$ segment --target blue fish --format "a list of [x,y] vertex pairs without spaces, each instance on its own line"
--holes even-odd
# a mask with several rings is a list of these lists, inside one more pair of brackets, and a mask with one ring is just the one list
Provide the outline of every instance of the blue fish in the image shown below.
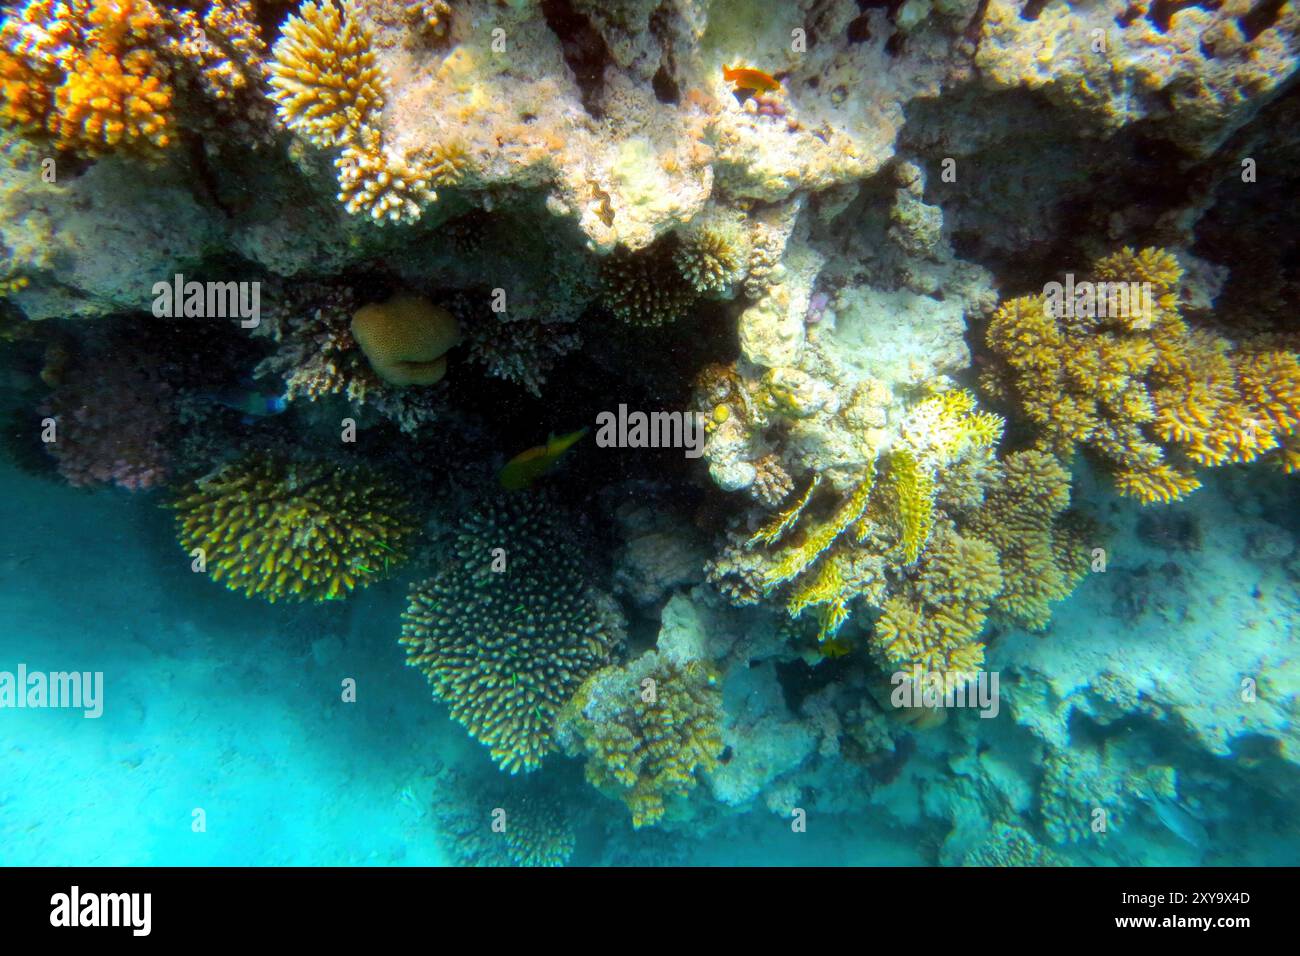
[[289,405],[285,396],[249,388],[230,388],[217,391],[199,393],[201,398],[243,413],[246,420],[277,415],[285,411]]

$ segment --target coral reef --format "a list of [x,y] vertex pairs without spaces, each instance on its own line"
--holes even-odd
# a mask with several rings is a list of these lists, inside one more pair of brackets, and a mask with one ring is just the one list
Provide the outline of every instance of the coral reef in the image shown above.
[[253,456],[222,467],[183,490],[169,506],[175,510],[179,543],[187,551],[201,550],[207,573],[230,589],[271,601],[336,600],[383,577],[408,557],[408,541],[414,530],[408,506],[384,481],[360,468],[344,469],[321,462],[276,461]]
[[651,651],[622,667],[605,668],[588,678],[561,714],[557,731],[560,742],[572,753],[587,755],[586,778],[595,786],[618,797],[628,806],[635,829],[660,822],[671,799],[686,796],[697,785],[697,776],[715,768],[723,748],[721,733],[721,693],[716,676],[702,663],[679,666]]
[[476,780],[449,768],[441,768],[436,778],[432,817],[437,834],[456,865],[482,867],[563,867],[572,856],[576,843],[574,831],[563,803],[550,795],[516,786],[503,786],[501,782]]
[[495,762],[512,773],[538,769],[544,756],[555,748],[555,716],[588,675],[607,663],[622,634],[621,620],[613,601],[590,586],[581,554],[568,536],[563,514],[542,498],[515,495],[491,502],[465,519],[457,528],[435,575],[412,588],[400,639],[407,651],[407,663],[425,672],[435,697],[448,703],[452,716],[489,749]]
[[988,326],[988,344],[1004,365],[984,374],[982,381],[989,393],[1014,401],[1021,413],[1039,429],[1046,447],[1068,460],[1079,444],[1097,454],[1113,468],[1118,492],[1146,503],[1175,501],[1201,486],[1194,468],[1251,461],[1276,449],[1300,426],[1300,361],[1294,353],[1231,342],[1207,330],[1190,328],[1177,308],[1182,269],[1172,254],[1151,248],[1135,252],[1128,248],[1098,261],[1088,280],[1049,293],[1004,302]]
[[602,302],[617,319],[629,325],[651,327],[675,323],[688,315],[697,298],[696,290],[679,272],[674,260],[673,242],[665,239],[648,250],[640,252],[617,251],[605,261],[602,272],[603,292]]
[[101,348],[75,358],[60,374],[58,384],[39,411],[55,420],[53,438],[44,447],[57,461],[59,473],[72,485],[87,487],[110,484],[133,491],[160,487],[168,477],[171,459],[171,440],[175,432],[174,389],[158,374],[158,358],[145,353],[127,353],[120,342],[116,347]]

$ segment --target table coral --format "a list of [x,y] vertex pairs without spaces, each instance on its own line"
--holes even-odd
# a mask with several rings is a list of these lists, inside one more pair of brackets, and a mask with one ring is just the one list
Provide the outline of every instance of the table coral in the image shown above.
[[586,755],[586,778],[595,786],[621,799],[631,812],[634,829],[657,824],[663,817],[670,799],[684,796],[696,787],[698,775],[714,768],[724,747],[721,735],[722,697],[716,676],[700,661],[679,666],[651,651],[625,666],[602,669],[585,682],[561,715],[559,734],[569,751]]
[[1300,363],[1294,353],[1236,344],[1209,331],[1190,327],[1178,309],[1178,290],[1183,271],[1172,254],[1155,249],[1123,250],[1098,261],[1090,278],[1076,284],[1077,303],[1046,294],[1016,298],[1001,305],[988,327],[987,342],[1001,363],[981,378],[988,393],[1007,397],[1036,426],[1046,446],[1067,459],[1080,444],[1112,465],[1118,492],[1146,503],[1175,501],[1199,487],[1194,467],[1251,461],[1278,448],[1300,423]]
[[541,496],[514,495],[488,503],[462,521],[452,536],[444,561],[431,577],[412,588],[400,639],[407,651],[407,663],[424,671],[435,697],[448,703],[452,717],[487,747],[500,767],[512,773],[535,770],[554,748],[555,717],[587,676],[607,663],[621,637],[622,621],[610,598],[589,586],[585,559],[569,535],[564,514]]
[[196,481],[169,506],[175,511],[179,542],[186,551],[201,549],[208,573],[230,589],[274,601],[336,600],[383,577],[407,557],[408,540],[415,530],[408,505],[386,482],[367,470],[341,468],[322,462],[296,462],[249,456]]

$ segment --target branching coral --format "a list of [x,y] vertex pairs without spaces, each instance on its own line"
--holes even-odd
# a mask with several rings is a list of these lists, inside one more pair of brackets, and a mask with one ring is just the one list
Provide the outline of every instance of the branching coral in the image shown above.
[[373,40],[370,31],[341,3],[330,0],[309,0],[285,22],[273,51],[274,61],[270,68],[270,81],[278,113],[283,123],[321,149],[358,143],[364,130],[373,128],[385,103],[384,78],[371,49]]
[[635,253],[620,249],[609,256],[602,267],[603,303],[621,321],[630,325],[650,327],[674,323],[689,314],[697,299],[697,291],[682,277],[674,263],[674,244],[671,239],[660,241],[650,248]]
[[188,551],[201,548],[208,573],[231,589],[270,600],[319,601],[343,598],[352,590],[377,580],[406,558],[407,541],[414,530],[407,504],[374,474],[358,469],[344,469],[322,462],[297,463],[250,456],[193,483],[174,503],[180,544]]
[[653,825],[663,818],[668,800],[688,794],[696,785],[698,775],[715,767],[724,747],[721,736],[722,696],[715,677],[703,663],[682,667],[663,659],[653,650],[624,667],[608,667],[589,677],[561,715],[558,731],[568,750],[587,755],[586,774],[591,784],[620,798],[631,812],[634,828]]
[[948,525],[936,527],[933,542],[916,576],[907,580],[899,591],[887,600],[872,637],[872,646],[889,668],[907,671],[917,668],[926,673],[972,674],[983,665],[983,645],[977,640],[985,624],[988,606],[1004,585],[995,547],[977,538],[962,536]]
[[1300,363],[1294,353],[1238,346],[1207,331],[1190,329],[1178,310],[1179,264],[1171,254],[1152,249],[1136,252],[1126,249],[1098,261],[1092,279],[1060,292],[1019,298],[1002,304],[989,325],[987,341],[1003,365],[982,379],[988,392],[1011,399],[1040,431],[1044,445],[1067,460],[1079,444],[1098,454],[1112,466],[1119,492],[1147,503],[1177,500],[1200,486],[1193,468],[1252,460],[1279,447],[1300,423]]
[[158,10],[147,0],[32,0],[0,29],[0,119],[28,134],[49,136],[56,148],[94,157],[122,149],[155,159],[172,141],[175,123],[169,68],[157,55],[158,39],[165,24]]
[[747,232],[741,222],[716,216],[680,232],[678,246],[674,254],[674,261],[682,275],[696,291],[702,294],[726,297],[747,276],[751,247]]
[[964,528],[992,543],[997,550],[1006,584],[995,602],[998,610],[1023,626],[1033,629],[1044,629],[1050,617],[1052,605],[1068,596],[1088,569],[1087,533],[1090,529],[1080,516],[1066,513],[1070,500],[1070,475],[1057,459],[1041,451],[1029,450],[1010,454],[1003,459],[982,507],[971,518]]
[[270,79],[280,121],[319,148],[343,147],[335,162],[339,185],[338,199],[351,214],[367,214],[377,223],[418,221],[423,206],[438,198],[430,186],[435,174],[446,176],[456,172],[451,158],[430,169],[424,163],[392,154],[384,143],[378,122],[385,103],[385,79],[372,51],[373,35],[350,5],[332,0],[308,1],[285,24],[273,51]]
[[434,575],[412,589],[401,632],[408,664],[424,670],[435,697],[448,703],[452,717],[489,748],[495,762],[512,773],[537,769],[544,755],[554,749],[555,717],[586,677],[608,662],[614,645],[621,639],[621,622],[611,600],[589,586],[584,557],[567,534],[564,516],[541,497],[515,495],[488,504],[463,521],[452,537],[443,562]]
[[335,162],[339,186],[338,199],[350,214],[368,214],[375,222],[413,222],[420,218],[422,207],[438,198],[430,185],[430,175],[418,165],[388,154],[377,131],[368,127],[361,131],[356,140],[348,144]]
[[443,845],[458,865],[482,867],[553,867],[566,865],[573,853],[576,840],[564,805],[552,796],[514,785],[502,786],[500,779],[490,782],[469,779],[447,767],[438,772],[431,815]]

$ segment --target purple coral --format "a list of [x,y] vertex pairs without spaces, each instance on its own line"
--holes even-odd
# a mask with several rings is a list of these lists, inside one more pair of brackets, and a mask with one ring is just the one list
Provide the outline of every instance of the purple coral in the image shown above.
[[805,317],[805,324],[810,326],[820,323],[824,317],[825,312],[829,302],[829,297],[827,293],[823,292],[817,292],[811,297]]
[[147,357],[100,353],[93,362],[82,362],[72,369],[39,410],[55,420],[54,440],[44,446],[57,461],[59,473],[73,486],[85,487],[110,483],[134,492],[154,487],[166,480],[170,458],[166,437],[173,423],[172,388],[160,378]]

